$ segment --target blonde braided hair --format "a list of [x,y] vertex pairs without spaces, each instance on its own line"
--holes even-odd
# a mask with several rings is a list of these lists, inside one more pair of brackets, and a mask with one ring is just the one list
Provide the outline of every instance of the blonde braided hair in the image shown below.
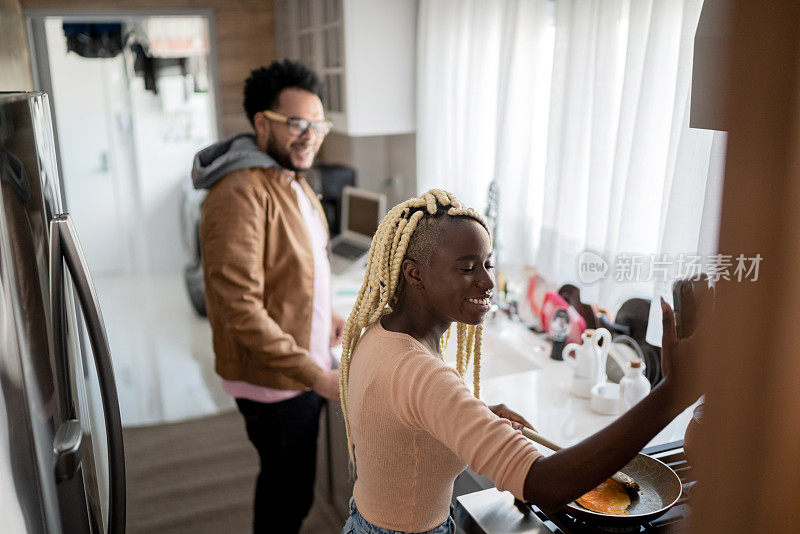
[[[418,197],[410,199],[392,208],[381,222],[373,238],[368,255],[365,277],[344,330],[340,371],[340,395],[351,465],[355,464],[354,448],[348,414],[348,392],[350,363],[355,348],[365,328],[392,311],[397,302],[402,284],[401,268],[413,234],[422,221],[434,221],[441,208],[450,208],[444,213],[453,217],[467,217],[478,221],[491,236],[485,220],[474,210],[465,207],[452,195],[444,190],[432,189]],[[461,376],[465,377],[471,357],[474,357],[473,374],[473,389],[475,397],[480,397],[480,355],[482,336],[482,325],[456,324],[457,349],[456,368]],[[439,352],[442,357],[451,333],[450,327],[443,335],[439,343]]]

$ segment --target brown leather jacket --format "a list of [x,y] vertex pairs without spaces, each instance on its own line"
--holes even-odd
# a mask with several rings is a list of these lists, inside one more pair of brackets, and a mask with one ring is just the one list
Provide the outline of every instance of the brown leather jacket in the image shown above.
[[[212,329],[217,373],[227,380],[238,380],[278,389],[300,390],[312,385],[323,370],[308,354],[311,322],[314,272],[310,240],[290,181],[296,178],[293,172],[274,168],[249,168],[232,172],[213,185],[203,205],[200,226],[200,236],[208,315]],[[322,213],[322,209],[315,195],[303,178],[299,178],[313,205]]]

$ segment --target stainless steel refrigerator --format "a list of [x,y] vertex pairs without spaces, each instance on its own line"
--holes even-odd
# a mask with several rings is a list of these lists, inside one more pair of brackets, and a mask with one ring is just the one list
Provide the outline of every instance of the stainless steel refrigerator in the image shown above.
[[7,533],[120,533],[125,531],[125,472],[122,435],[117,395],[107,338],[92,281],[70,215],[65,212],[59,180],[48,96],[42,93],[0,93],[0,531]]

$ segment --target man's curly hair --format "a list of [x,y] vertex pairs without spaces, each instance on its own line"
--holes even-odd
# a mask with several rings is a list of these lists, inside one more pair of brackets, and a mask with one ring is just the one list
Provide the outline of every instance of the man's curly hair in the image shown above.
[[299,88],[315,94],[322,100],[325,85],[313,70],[298,62],[286,59],[283,61],[274,61],[267,67],[262,67],[252,71],[250,77],[245,81],[243,106],[249,121],[254,124],[253,118],[256,113],[268,109],[274,109],[277,104],[279,93],[286,88]]

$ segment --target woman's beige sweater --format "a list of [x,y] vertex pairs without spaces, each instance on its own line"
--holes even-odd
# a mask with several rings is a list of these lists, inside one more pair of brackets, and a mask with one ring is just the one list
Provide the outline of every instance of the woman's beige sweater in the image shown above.
[[357,469],[354,498],[360,513],[375,526],[406,532],[420,532],[434,528],[447,518],[455,477],[469,465],[475,471],[492,479],[500,489],[510,491],[518,498],[522,499],[524,481],[533,462],[541,453],[505,420],[494,415],[483,402],[475,398],[457,372],[431,353],[420,343],[409,335],[384,330],[379,321],[365,331],[354,352],[349,375],[349,418],[355,450]]

